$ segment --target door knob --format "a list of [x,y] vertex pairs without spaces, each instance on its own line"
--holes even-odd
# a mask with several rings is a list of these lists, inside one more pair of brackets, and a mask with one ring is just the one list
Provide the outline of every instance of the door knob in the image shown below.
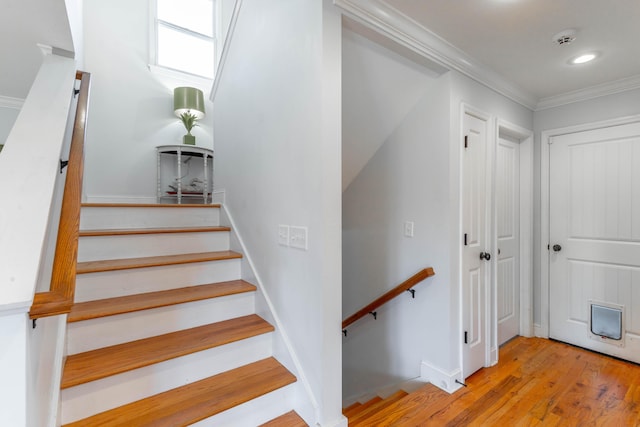
[[558,252],[561,251],[562,248],[561,245],[557,244],[554,244],[552,248],[554,252]]
[[480,259],[483,260],[489,261],[491,257],[490,253],[482,252],[480,254]]

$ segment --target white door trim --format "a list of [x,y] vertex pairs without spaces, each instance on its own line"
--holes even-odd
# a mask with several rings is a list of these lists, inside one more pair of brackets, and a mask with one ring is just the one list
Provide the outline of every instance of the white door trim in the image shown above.
[[[464,119],[465,114],[473,116],[487,123],[488,160],[487,169],[487,179],[492,179],[494,149],[495,142],[491,137],[495,135],[494,122],[491,115],[462,101],[459,118],[459,133],[456,142],[458,149],[458,204],[459,208],[458,217],[458,276],[459,310],[459,326],[464,325],[463,312],[464,307],[463,280],[463,229],[464,207],[462,202],[463,192],[463,172],[464,150],[460,149],[465,136]],[[490,286],[485,286],[485,337],[485,367],[495,363],[491,356],[493,344],[497,339],[497,335],[493,334],[494,327],[492,326],[493,318],[488,290]],[[462,372],[464,368],[464,328],[460,326],[459,335],[459,360]],[[492,265],[491,262],[485,272],[489,279],[492,275]],[[489,233],[491,224],[487,224],[486,231],[488,235],[487,242],[492,242]],[[489,194],[491,204],[493,200],[493,190]],[[490,218],[491,213],[485,217]],[[489,284],[489,280],[484,281]]]
[[540,325],[534,325],[536,336],[547,338],[549,337],[550,316],[549,309],[549,264],[548,251],[547,247],[550,243],[550,236],[549,223],[550,209],[549,198],[550,194],[549,187],[550,160],[549,158],[550,148],[549,146],[551,138],[562,135],[584,131],[633,123],[640,122],[640,115],[630,116],[589,123],[542,131],[540,140],[541,166],[541,221],[540,260],[541,264],[540,273],[541,298],[540,305]]
[[[534,154],[533,131],[519,126],[501,119],[496,119],[495,138],[496,144],[501,134],[509,135],[520,141],[519,177],[520,181],[519,191],[520,229],[520,335],[527,337],[533,336],[533,276],[532,272],[533,260],[533,169]],[[495,297],[493,303],[497,312],[497,277],[494,277],[491,284]],[[493,233],[491,252],[497,254],[497,233]],[[493,229],[497,231],[497,213],[494,208],[493,219]],[[497,272],[497,255],[493,260],[492,270]],[[497,320],[495,326],[495,334],[497,343]]]

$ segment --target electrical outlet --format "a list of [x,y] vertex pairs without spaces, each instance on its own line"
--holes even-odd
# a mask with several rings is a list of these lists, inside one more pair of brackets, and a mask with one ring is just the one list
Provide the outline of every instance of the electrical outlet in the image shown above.
[[292,226],[290,227],[289,242],[289,246],[303,250],[307,250],[308,240],[307,242],[308,231],[307,227]]
[[278,228],[278,244],[284,246],[289,246],[289,241],[290,227],[287,225],[279,225]]
[[405,221],[404,224],[404,235],[407,237],[414,237],[414,222],[410,221]]

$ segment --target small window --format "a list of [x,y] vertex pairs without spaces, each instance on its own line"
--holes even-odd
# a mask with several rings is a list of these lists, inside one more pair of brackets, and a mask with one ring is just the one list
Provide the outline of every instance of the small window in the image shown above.
[[214,74],[214,53],[215,47],[213,10],[213,0],[156,0],[155,35],[155,64],[164,67],[212,79]]

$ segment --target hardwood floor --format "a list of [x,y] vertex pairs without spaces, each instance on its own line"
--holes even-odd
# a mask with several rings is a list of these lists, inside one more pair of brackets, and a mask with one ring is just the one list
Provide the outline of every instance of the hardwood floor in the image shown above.
[[467,387],[451,395],[429,384],[365,419],[358,425],[375,426],[578,426],[640,426],[640,366],[561,343],[543,339],[518,337],[504,345],[500,350],[500,362],[494,367],[482,369],[467,379]]

